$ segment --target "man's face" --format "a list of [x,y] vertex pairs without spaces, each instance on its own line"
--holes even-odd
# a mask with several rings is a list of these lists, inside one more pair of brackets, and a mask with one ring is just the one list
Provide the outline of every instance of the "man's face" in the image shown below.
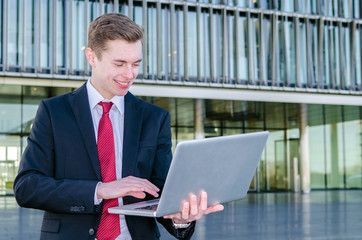
[[106,48],[102,53],[100,60],[92,49],[87,48],[86,53],[88,61],[92,67],[91,83],[104,98],[109,99],[113,98],[115,95],[119,96],[123,96],[127,94],[128,90],[137,76],[139,71],[139,66],[142,59],[142,45],[141,41],[133,42],[128,42],[124,40],[111,40],[106,43]]

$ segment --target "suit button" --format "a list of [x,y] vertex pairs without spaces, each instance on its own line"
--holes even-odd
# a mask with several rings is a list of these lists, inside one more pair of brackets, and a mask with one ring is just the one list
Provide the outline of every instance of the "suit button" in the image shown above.
[[91,236],[94,235],[95,232],[93,228],[90,228],[89,231],[89,233]]

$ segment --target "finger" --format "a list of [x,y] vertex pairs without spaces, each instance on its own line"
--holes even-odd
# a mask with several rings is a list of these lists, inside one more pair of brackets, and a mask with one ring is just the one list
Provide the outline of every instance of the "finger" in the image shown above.
[[181,214],[182,219],[188,219],[189,217],[190,207],[189,202],[185,202],[184,201],[183,206]]
[[157,192],[152,189],[148,188],[143,188],[143,190],[141,191],[146,192],[157,198],[159,195]]
[[126,195],[131,196],[132,196],[136,198],[142,199],[146,197],[146,194],[143,192],[130,192]]
[[181,219],[182,218],[181,213],[178,213],[174,214],[163,216],[163,218],[168,219]]
[[202,212],[206,210],[207,208],[207,193],[203,191],[201,194],[200,209]]
[[191,208],[190,214],[194,216],[198,214],[198,208],[197,199],[196,195],[192,194],[190,198],[190,210]]
[[134,185],[139,185],[148,188],[152,189],[157,192],[161,191],[160,190],[156,185],[152,184],[149,180],[136,177],[132,176],[128,176],[128,177],[121,179],[124,180],[127,184]]
[[146,179],[140,179],[144,185],[151,189],[152,189],[157,192],[161,191],[160,190],[159,188],[148,180]]
[[204,213],[206,215],[210,213],[221,211],[224,209],[224,206],[220,204],[216,204],[218,205],[214,205],[207,208]]
[[134,178],[135,179],[130,178],[129,179],[123,182],[121,187],[125,187],[125,188],[127,192],[134,191],[141,191],[146,192],[154,196],[154,197],[158,197],[159,195],[157,191],[144,181],[142,179],[138,179]]

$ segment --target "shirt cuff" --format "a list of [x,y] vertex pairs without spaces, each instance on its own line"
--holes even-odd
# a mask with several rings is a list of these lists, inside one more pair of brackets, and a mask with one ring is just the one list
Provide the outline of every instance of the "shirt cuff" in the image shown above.
[[98,182],[95,189],[94,198],[94,205],[97,205],[102,204],[100,203],[104,200],[102,199],[98,199],[97,197],[97,193],[98,185],[102,182]]

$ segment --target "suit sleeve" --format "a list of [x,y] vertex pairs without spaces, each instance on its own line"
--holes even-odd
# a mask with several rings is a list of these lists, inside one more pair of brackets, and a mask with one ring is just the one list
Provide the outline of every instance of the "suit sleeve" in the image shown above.
[[14,192],[16,200],[20,206],[44,210],[53,212],[66,213],[96,213],[100,210],[95,209],[93,200],[95,187],[98,181],[88,180],[66,179],[61,178],[57,179],[55,175],[56,165],[62,164],[62,159],[56,159],[55,154],[54,127],[48,109],[45,102],[41,101],[37,114],[35,118],[30,136],[28,138],[28,144],[22,156],[18,174],[14,182]]
[[[159,133],[158,140],[157,148],[156,161],[154,165],[153,173],[151,181],[158,186],[163,186],[166,178],[171,161],[172,157],[171,147],[172,145],[171,140],[170,117],[169,113],[167,112]],[[167,231],[178,239],[190,239],[194,231],[196,221],[191,224],[188,228],[182,229],[175,229],[173,225],[172,220],[168,219],[161,218],[157,218],[157,221],[163,225]]]

